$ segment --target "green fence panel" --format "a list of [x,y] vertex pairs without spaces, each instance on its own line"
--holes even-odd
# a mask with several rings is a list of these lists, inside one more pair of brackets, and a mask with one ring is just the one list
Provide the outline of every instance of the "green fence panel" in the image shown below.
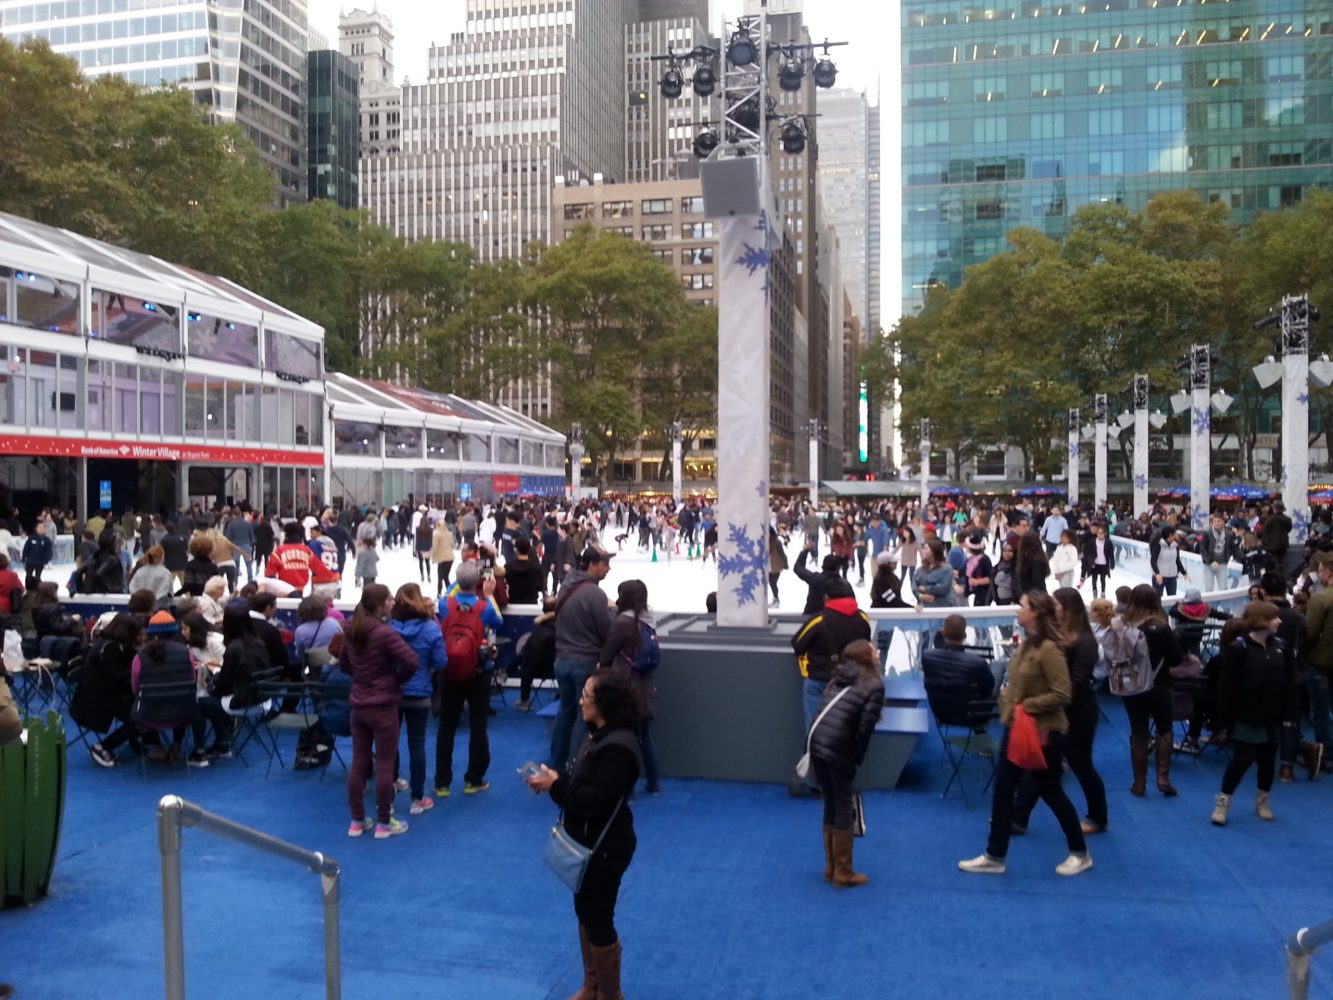
[[64,805],[66,748],[63,720],[57,713],[49,712],[45,721],[33,717],[26,722],[27,742],[16,741],[0,751],[0,804],[0,861],[3,865],[3,898],[6,905],[13,903],[31,905],[48,891],[57,851]]

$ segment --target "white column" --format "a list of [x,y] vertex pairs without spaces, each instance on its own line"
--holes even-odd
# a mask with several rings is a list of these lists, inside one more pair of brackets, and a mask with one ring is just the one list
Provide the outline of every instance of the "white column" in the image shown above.
[[1094,505],[1099,508],[1107,502],[1107,453],[1108,445],[1107,400],[1105,394],[1097,394],[1094,400],[1095,421],[1094,456]]
[[920,473],[921,477],[920,490],[920,501],[921,511],[923,515],[928,504],[930,488],[929,482],[930,474],[930,454],[931,450],[930,433],[930,422],[924,418],[921,422],[920,447]]
[[1134,444],[1133,467],[1133,512],[1135,516],[1148,510],[1149,431],[1148,410],[1148,379],[1146,375],[1136,375],[1134,379]]
[[1303,546],[1308,536],[1309,514],[1308,484],[1309,480],[1309,412],[1308,408],[1309,386],[1309,359],[1307,349],[1295,349],[1289,344],[1283,360],[1281,429],[1282,475],[1282,496],[1286,514],[1294,524],[1289,538],[1292,547]]
[[569,449],[571,460],[571,491],[573,500],[577,501],[580,495],[581,481],[581,460],[584,455],[582,426],[576,423],[571,428]]
[[[770,349],[769,345],[767,217],[737,216],[720,221],[721,288],[719,326],[718,443],[719,546],[718,625],[737,627],[765,627],[768,621],[766,590],[768,517]],[[762,266],[752,268],[746,265],[756,247],[763,255]]]
[[681,429],[680,423],[675,423],[672,428],[672,492],[675,505],[678,509],[682,501],[682,452]]
[[1078,408],[1072,408],[1068,411],[1067,430],[1067,478],[1068,500],[1069,505],[1075,505],[1079,498],[1080,451],[1080,413]]
[[808,424],[808,460],[810,481],[809,488],[809,502],[813,507],[818,507],[819,480],[820,476],[819,467],[819,429],[817,420],[813,419]]
[[1196,532],[1208,529],[1210,505],[1211,418],[1209,349],[1207,345],[1194,345],[1191,350],[1191,393],[1192,397],[1190,443],[1191,526]]

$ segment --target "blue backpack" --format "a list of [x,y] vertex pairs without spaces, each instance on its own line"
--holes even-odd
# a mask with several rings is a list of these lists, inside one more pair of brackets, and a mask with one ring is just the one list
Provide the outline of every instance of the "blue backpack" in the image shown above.
[[642,620],[638,623],[639,634],[635,646],[635,656],[630,660],[627,656],[631,669],[638,674],[649,674],[658,667],[660,660],[660,645],[655,627]]

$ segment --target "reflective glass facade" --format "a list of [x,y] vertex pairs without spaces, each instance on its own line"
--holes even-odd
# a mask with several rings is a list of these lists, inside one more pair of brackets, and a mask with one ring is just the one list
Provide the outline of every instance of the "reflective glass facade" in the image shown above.
[[1192,189],[1207,201],[1225,203],[1240,222],[1298,200],[1309,186],[1333,186],[1333,5],[1324,0],[1213,0],[1097,0],[1085,3],[997,0],[989,6],[968,6],[960,0],[915,0],[902,6],[903,87],[903,309],[908,314],[919,309],[928,284],[958,284],[965,268],[1002,250],[1004,233],[1022,224],[1061,238],[1075,209],[1086,203],[1115,201],[1137,211],[1159,190]]
[[357,69],[350,60],[334,49],[308,53],[309,108],[308,141],[308,194],[311,199],[323,198],[335,201],[341,207],[355,210],[358,206],[359,99]]
[[282,204],[305,199],[305,56],[308,46],[307,0],[52,0],[36,3],[25,0],[0,0],[0,34],[14,42],[31,37],[47,40],[54,50],[75,59],[87,76],[113,72],[141,85],[178,84],[193,91],[218,119],[240,123],[280,182],[275,201]]

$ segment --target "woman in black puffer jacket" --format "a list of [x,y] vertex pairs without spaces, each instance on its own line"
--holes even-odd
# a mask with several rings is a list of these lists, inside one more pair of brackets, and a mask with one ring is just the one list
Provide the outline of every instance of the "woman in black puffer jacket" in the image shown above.
[[856,640],[844,647],[840,655],[841,663],[826,689],[823,706],[812,727],[809,742],[812,765],[821,789],[824,804],[823,835],[825,850],[825,878],[839,887],[859,886],[868,882],[868,876],[854,872],[852,859],[853,783],[856,772],[864,758],[884,703],[884,683],[877,653],[869,641]]

